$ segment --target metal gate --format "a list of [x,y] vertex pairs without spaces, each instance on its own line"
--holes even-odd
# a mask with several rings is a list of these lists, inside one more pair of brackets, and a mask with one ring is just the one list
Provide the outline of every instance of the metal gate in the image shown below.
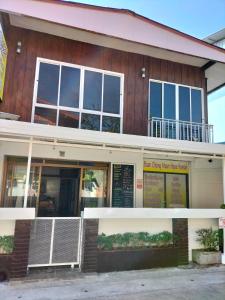
[[54,266],[61,265],[71,265],[72,268],[76,265],[80,266],[81,256],[81,242],[82,222],[81,218],[71,217],[67,218],[63,217],[53,218],[44,218],[36,218],[32,223],[30,239],[29,252],[28,267]]

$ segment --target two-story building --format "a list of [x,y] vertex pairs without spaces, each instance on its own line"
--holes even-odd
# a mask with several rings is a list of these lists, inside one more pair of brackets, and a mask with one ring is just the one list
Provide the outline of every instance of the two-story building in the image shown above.
[[221,85],[225,77],[225,50],[144,17],[128,10],[108,8],[51,0],[9,0],[0,2],[1,19],[5,60],[7,52],[6,70],[0,106],[0,188],[1,192],[0,225],[0,235],[14,235],[14,252],[10,270],[14,277],[26,274],[27,267],[65,265],[80,265],[82,260],[83,270],[96,271],[96,236],[101,233],[107,234],[146,231],[152,233],[164,231],[174,232],[183,236],[178,243],[180,263],[192,260],[191,250],[198,247],[195,231],[200,228],[218,227],[218,219],[225,216],[225,211],[219,208],[225,201],[225,145],[213,144],[213,126],[208,123],[207,93]]

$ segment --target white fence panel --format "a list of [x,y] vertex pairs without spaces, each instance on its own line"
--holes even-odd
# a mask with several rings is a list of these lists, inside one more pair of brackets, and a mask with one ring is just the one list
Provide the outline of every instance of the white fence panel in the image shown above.
[[71,265],[72,267],[75,265],[80,265],[81,241],[81,229],[82,223],[81,218],[36,218],[32,223],[31,233],[30,238],[28,267],[54,266],[61,265]]

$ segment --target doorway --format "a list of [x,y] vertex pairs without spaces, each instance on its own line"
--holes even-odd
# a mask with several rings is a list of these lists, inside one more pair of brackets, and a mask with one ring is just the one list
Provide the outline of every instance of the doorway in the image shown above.
[[[36,207],[36,217],[79,217],[85,207],[103,207],[109,205],[108,174],[109,172],[109,166],[105,163],[97,163],[77,161],[70,162],[62,161],[48,161],[34,158],[31,164],[29,188],[28,192],[27,207]],[[3,181],[3,207],[23,207],[25,189],[27,166],[27,158],[7,157],[6,162],[5,173]]]
[[38,212],[38,217],[67,217],[78,216],[79,191],[80,181],[80,168],[71,168],[55,167],[43,166],[42,169],[40,187],[39,197]]

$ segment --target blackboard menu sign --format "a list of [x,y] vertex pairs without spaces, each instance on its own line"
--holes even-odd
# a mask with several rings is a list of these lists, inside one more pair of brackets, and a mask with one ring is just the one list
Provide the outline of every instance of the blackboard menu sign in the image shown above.
[[113,164],[112,177],[112,207],[133,207],[134,191],[134,167],[133,165]]

